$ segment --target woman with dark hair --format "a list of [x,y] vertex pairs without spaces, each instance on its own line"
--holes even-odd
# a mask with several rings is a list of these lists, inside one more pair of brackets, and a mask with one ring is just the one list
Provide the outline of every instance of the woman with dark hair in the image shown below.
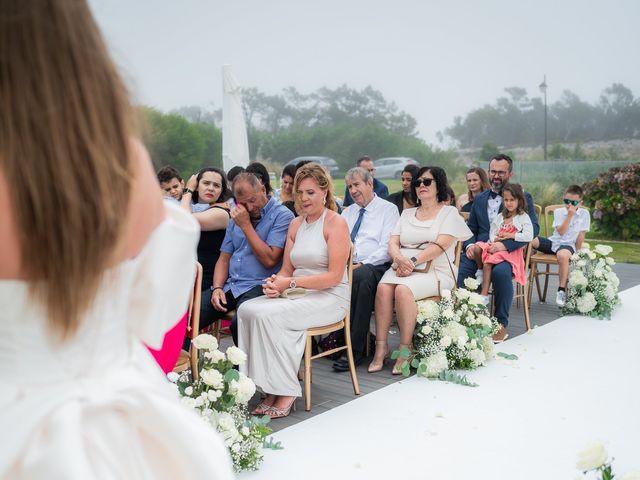
[[267,196],[272,196],[273,189],[270,183],[270,177],[268,172],[266,168],[262,163],[258,162],[253,162],[247,167],[245,171],[249,173],[253,173],[261,182],[265,187]]
[[229,207],[225,202],[229,199],[230,193],[224,173],[221,169],[214,167],[205,167],[196,175],[192,175],[188,181],[180,205],[185,209],[191,211],[194,217],[200,225],[200,240],[197,248],[198,262],[203,266],[202,290],[207,290],[212,286],[214,269],[220,253],[220,248],[223,242],[230,215]]
[[[400,333],[400,348],[410,347],[416,322],[417,310],[415,301],[440,294],[441,290],[453,288],[456,280],[453,273],[456,241],[466,240],[472,235],[456,208],[448,205],[447,176],[441,167],[422,167],[412,185],[411,193],[417,207],[404,210],[390,238],[388,252],[393,261],[392,267],[384,275],[378,285],[375,304],[376,332],[376,349],[374,358],[369,367],[369,372],[382,371],[384,360],[388,352],[387,338],[395,304],[396,315]],[[400,374],[404,360],[401,356],[393,369],[392,374]]]
[[456,203],[458,210],[462,212],[470,212],[474,197],[485,190],[489,189],[490,185],[487,174],[483,168],[479,167],[470,167],[466,174],[466,180],[468,188],[468,192],[459,196]]
[[199,229],[191,216],[177,206],[163,201],[151,162],[135,127],[136,111],[85,0],[0,0],[0,310],[0,351],[0,430],[4,433],[0,453],[0,478],[106,479],[111,478],[231,479],[233,475],[228,451],[214,429],[181,405],[177,394],[143,344],[158,348],[185,310],[196,273],[195,247]]
[[402,186],[402,190],[386,197],[388,201],[396,205],[400,214],[401,214],[404,209],[414,207],[416,206],[411,194],[412,187],[411,186],[412,182],[417,176],[419,169],[418,165],[406,165],[403,170],[401,176]]
[[296,172],[296,166],[291,164],[290,165],[286,165],[283,169],[281,177],[281,182],[282,186],[280,192],[280,202],[284,204],[285,202],[294,200],[293,191],[294,180]]

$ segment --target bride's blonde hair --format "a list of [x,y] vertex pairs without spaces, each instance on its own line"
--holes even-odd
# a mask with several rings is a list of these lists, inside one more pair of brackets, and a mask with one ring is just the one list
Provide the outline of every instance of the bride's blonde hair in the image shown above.
[[134,132],[134,116],[125,87],[117,72],[85,0],[21,0],[0,2],[0,166],[10,186],[10,207],[15,214],[19,238],[20,264],[28,282],[30,295],[45,307],[52,330],[64,339],[77,331],[81,316],[91,304],[115,250],[120,245],[124,223],[127,217],[131,186],[131,139]]

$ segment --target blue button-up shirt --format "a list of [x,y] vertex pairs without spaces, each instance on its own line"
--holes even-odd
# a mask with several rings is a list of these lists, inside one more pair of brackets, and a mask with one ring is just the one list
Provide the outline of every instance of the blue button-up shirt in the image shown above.
[[[236,298],[254,287],[263,283],[264,279],[279,271],[281,267],[281,261],[271,269],[265,268],[255,256],[242,230],[232,219],[228,224],[224,240],[220,250],[231,255],[229,269],[229,275],[224,287],[226,293],[229,289]],[[284,249],[289,225],[294,216],[288,208],[277,204],[271,197],[261,212],[261,219],[254,227],[258,235],[267,245]]]

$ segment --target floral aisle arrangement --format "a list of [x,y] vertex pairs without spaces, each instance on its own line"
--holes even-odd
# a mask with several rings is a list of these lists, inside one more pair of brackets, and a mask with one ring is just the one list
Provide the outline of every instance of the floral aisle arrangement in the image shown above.
[[459,383],[471,386],[476,386],[465,378],[449,371],[456,369],[474,369],[482,365],[493,356],[493,346],[492,335],[497,332],[499,327],[496,319],[492,318],[483,301],[483,297],[475,292],[479,283],[471,277],[465,280],[465,288],[443,291],[440,302],[425,300],[417,302],[417,321],[413,339],[413,350],[393,351],[392,358],[405,357],[402,367],[402,375],[409,376],[410,367],[417,368],[417,375]]
[[195,410],[221,434],[230,453],[236,471],[257,470],[262,459],[261,448],[280,448],[278,444],[273,444],[265,439],[272,432],[267,426],[269,416],[258,417],[250,416],[247,405],[257,389],[251,379],[236,370],[234,366],[242,365],[246,360],[246,353],[234,346],[228,348],[225,354],[218,349],[218,341],[213,335],[201,334],[193,340],[194,345],[203,352],[199,365],[199,379],[193,382],[190,372],[185,372],[180,375],[170,373],[169,378],[177,387],[184,404]]
[[608,454],[603,444],[597,442],[588,446],[578,454],[576,467],[583,472],[583,475],[591,475],[590,478],[594,478],[598,480],[612,480],[615,478],[622,480],[640,480],[640,470],[628,473],[619,477],[614,474],[612,466],[613,458],[608,462]]
[[610,319],[613,309],[619,302],[618,290],[619,280],[617,276],[611,269],[615,262],[609,255],[613,249],[609,246],[603,245],[596,245],[592,251],[587,245],[571,256],[567,293],[567,300],[561,311],[564,315],[577,313],[603,319]]

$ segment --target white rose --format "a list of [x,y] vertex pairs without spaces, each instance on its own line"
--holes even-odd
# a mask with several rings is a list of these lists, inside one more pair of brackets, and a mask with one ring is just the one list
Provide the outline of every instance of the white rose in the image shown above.
[[588,313],[595,309],[597,303],[594,294],[590,292],[586,292],[576,300],[576,305],[579,312],[584,313]]
[[460,289],[460,288],[456,290],[456,297],[461,300],[464,300],[468,298],[471,292],[465,289]]
[[608,456],[604,446],[600,443],[594,443],[578,453],[578,460],[576,464],[577,468],[582,471],[589,471],[601,467],[606,461]]
[[204,353],[204,357],[210,360],[214,363],[216,363],[221,360],[225,360],[226,358],[225,354],[219,350],[215,350],[213,351],[209,351]]
[[168,372],[167,375],[168,380],[173,383],[176,383],[179,378],[179,374],[174,372]]
[[191,396],[193,394],[193,390],[192,386],[189,386],[185,388],[184,392],[186,395]]
[[488,358],[492,358],[494,349],[494,344],[491,337],[488,336],[483,338],[482,343],[482,349],[487,359]]
[[615,289],[611,284],[607,284],[604,289],[603,294],[607,300],[611,300],[615,297],[616,293]]
[[596,270],[593,272],[593,276],[596,278],[601,278],[603,275],[603,271],[601,270]]
[[448,363],[447,358],[445,352],[438,352],[428,357],[426,360],[427,369],[425,373],[426,377],[435,377],[448,368]]
[[439,307],[437,303],[431,300],[423,301],[423,307],[426,319],[433,320],[437,319],[440,313]]
[[599,244],[594,247],[595,252],[603,256],[605,256],[609,255],[612,251],[613,250],[611,246]]
[[451,345],[452,341],[451,337],[447,336],[445,336],[441,338],[439,343],[440,343],[441,346],[446,348],[447,347]]
[[235,422],[232,415],[227,412],[222,412],[217,414],[215,420],[216,420],[216,424],[219,430],[224,431],[235,431]]
[[588,253],[589,259],[594,260],[595,260],[597,256],[596,255],[594,252],[589,251]]
[[471,360],[473,362],[473,366],[476,367],[483,365],[486,359],[486,357],[483,351],[479,349],[470,349],[466,354],[467,358]]
[[606,277],[607,281],[611,283],[614,287],[614,288],[618,288],[619,284],[619,279],[615,273],[613,272],[608,272],[606,275]]
[[477,323],[483,326],[490,326],[491,324],[491,320],[488,316],[480,314],[480,315],[477,316]]
[[241,373],[239,380],[232,380],[230,384],[230,391],[234,394],[237,403],[246,404],[253,396],[256,390],[254,382],[249,378],[245,375]]
[[214,369],[203,369],[200,374],[202,381],[206,384],[216,389],[220,389],[224,387],[224,379],[222,374],[218,371]]
[[483,295],[477,294],[479,293],[472,292],[469,297],[469,303],[473,305],[480,305],[484,304],[484,300],[482,296]]
[[469,338],[465,335],[466,336],[461,336],[457,337],[456,341],[459,346],[462,347],[465,345],[468,339]]
[[194,406],[197,407],[201,407],[204,405],[205,401],[200,395],[199,397],[195,398],[194,402]]
[[214,402],[219,398],[222,396],[222,391],[213,389],[214,390],[209,390],[207,393],[207,397],[210,402]]
[[451,291],[447,289],[445,289],[441,291],[441,298],[443,299],[447,299],[451,298]]
[[424,325],[421,329],[421,333],[424,335],[428,335],[432,330],[431,326],[427,325]]
[[620,477],[620,480],[640,480],[640,470],[635,470],[637,471],[627,473]]
[[247,356],[244,352],[237,347],[231,345],[226,351],[227,356],[230,361],[235,365],[242,365],[246,362]]
[[588,283],[587,279],[584,275],[580,270],[573,270],[569,276],[569,283],[575,287],[584,286],[586,287]]
[[571,255],[570,259],[574,261],[577,261],[580,257],[578,253],[575,253]]
[[467,277],[464,281],[465,286],[468,290],[473,291],[477,290],[477,289],[479,285],[478,281],[474,278],[472,277]]
[[449,319],[453,318],[454,314],[454,313],[451,309],[447,308],[442,313],[443,317]]
[[584,260],[580,260],[577,262],[577,266],[582,268],[586,266],[586,261]]
[[200,349],[213,351],[218,349],[218,343],[216,337],[212,335],[208,334],[200,334],[192,341],[196,348]]
[[615,264],[615,260],[611,257],[607,257],[606,259],[606,263],[610,266],[616,265]]

